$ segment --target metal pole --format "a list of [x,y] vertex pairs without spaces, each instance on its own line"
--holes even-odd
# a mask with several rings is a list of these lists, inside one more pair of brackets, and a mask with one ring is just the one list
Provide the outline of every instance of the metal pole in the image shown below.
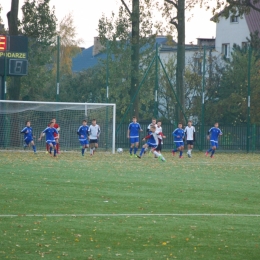
[[57,36],[57,65],[56,80],[57,91],[56,94],[56,102],[59,102],[59,93],[60,77],[60,36]]
[[248,103],[247,110],[247,141],[246,145],[247,149],[247,153],[249,152],[250,148],[250,105],[251,87],[251,60],[252,50],[251,46],[249,46],[248,55],[248,95],[247,99]]
[[116,104],[114,104],[113,107],[113,130],[112,145],[112,152],[114,155],[115,151],[115,145],[116,129]]
[[7,49],[5,52],[5,56],[4,60],[5,58],[4,64],[5,62],[4,67],[4,79],[3,82],[4,80],[4,85],[3,100],[7,99],[6,98],[7,88],[6,75],[7,77]]
[[205,102],[205,75],[206,69],[205,71],[206,65],[205,67],[206,61],[206,49],[204,45],[203,56],[203,71],[202,88],[202,97],[201,114],[201,145],[200,150],[203,150],[204,146],[204,132],[205,128],[204,124]]
[[[107,41],[106,52],[107,52],[106,63],[106,103],[108,103],[109,95],[109,63],[108,65],[109,61],[109,41]],[[106,107],[106,124],[107,130],[105,131],[106,133],[106,139],[105,137],[106,143],[106,151],[108,147],[108,128],[109,130],[108,123],[108,107]],[[114,132],[114,129],[113,130]]]
[[156,43],[156,52],[155,69],[155,89],[154,93],[155,97],[154,108],[154,117],[157,118],[158,116],[158,84],[159,86],[158,77],[158,43]]

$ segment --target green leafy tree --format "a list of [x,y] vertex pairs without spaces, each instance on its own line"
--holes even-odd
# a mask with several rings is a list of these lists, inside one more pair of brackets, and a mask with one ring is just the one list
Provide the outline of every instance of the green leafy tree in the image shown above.
[[62,90],[60,94],[60,99],[64,102],[81,102],[96,103],[100,103],[105,102],[106,90],[101,87],[105,85],[105,81],[103,76],[105,73],[103,66],[98,65],[94,67],[78,73],[70,74],[65,75],[61,80]]
[[[172,89],[171,85],[170,85],[166,76],[162,69],[160,69],[159,86],[159,91],[158,95],[159,99],[159,112],[161,116],[164,121],[174,123],[175,126],[176,124],[176,112],[177,102]],[[175,54],[173,55],[169,55],[169,56],[166,62],[164,62],[164,66],[168,76],[173,86],[175,91],[176,91],[176,56]]]
[[[153,32],[154,25],[152,21],[152,15],[151,11],[152,5],[152,1],[143,1],[145,0],[139,2],[139,33],[135,41],[133,38],[133,9],[131,13],[127,5],[124,0],[125,5],[120,6],[118,16],[116,16],[113,12],[111,18],[108,18],[103,15],[99,21],[99,25],[98,28],[100,40],[109,56],[109,70],[110,102],[117,102],[118,116],[122,117],[131,101],[131,99],[137,92],[138,84],[148,66],[151,61],[154,54],[155,35]],[[131,112],[144,118],[150,118],[152,115],[152,104],[154,83],[150,84],[154,75],[149,75],[145,84],[141,89],[133,107],[135,108]],[[138,52],[138,58],[133,58],[134,53]],[[138,64],[138,70],[132,69]],[[133,65],[133,60],[139,61]],[[106,61],[102,64],[106,67]],[[137,108],[140,107],[139,113]],[[136,106],[136,101],[139,106]],[[137,26],[138,22],[134,25]]]
[[[170,24],[173,25],[176,30],[177,34],[177,50],[176,73],[176,89],[177,95],[183,110],[185,112],[186,107],[185,96],[185,84],[184,80],[185,68],[185,10],[191,10],[196,4],[200,4],[203,2],[200,0],[164,0],[164,6],[160,8],[163,15]],[[184,121],[184,116],[180,109],[179,109],[177,105],[176,109],[179,121]]]
[[29,55],[28,75],[22,78],[22,99],[27,100],[52,100],[55,95],[54,88],[55,84],[52,76],[53,58],[53,54],[55,49],[56,37],[56,21],[55,10],[50,8],[50,0],[39,1],[35,0],[26,0],[22,7],[23,17],[20,23],[20,29],[23,35],[29,36]]
[[[247,97],[248,75],[248,50],[242,49],[238,46],[235,46],[231,55],[231,59],[226,61],[226,65],[221,68],[221,66],[215,70],[218,75],[219,80],[217,84],[208,89],[206,105],[206,122],[213,123],[213,118],[224,124],[234,124],[234,125],[246,123],[247,117]],[[259,76],[260,66],[260,62],[255,52],[253,52],[251,66],[251,106],[251,122],[257,124],[260,112],[258,105],[258,98],[260,91]]]
[[212,6],[212,1],[208,0],[204,0],[204,4],[208,7],[206,8],[211,9],[215,15],[213,20],[218,21],[218,19],[219,15],[227,18],[232,15],[232,16],[237,15],[242,15],[248,13],[252,10],[254,10],[260,12],[260,0],[239,0],[241,1],[235,0],[217,0],[216,2],[216,6],[215,4],[212,10]]

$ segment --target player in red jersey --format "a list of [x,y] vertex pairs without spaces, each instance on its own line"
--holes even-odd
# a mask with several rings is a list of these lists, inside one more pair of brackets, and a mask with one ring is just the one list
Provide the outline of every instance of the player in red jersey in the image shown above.
[[[54,133],[54,137],[56,144],[57,155],[58,154],[60,154],[60,150],[59,139],[59,134]],[[56,119],[54,118],[50,121],[54,123],[54,126],[53,126],[58,132],[60,131],[60,127],[58,123],[57,125]],[[47,143],[46,146],[47,151],[49,151],[49,147]]]

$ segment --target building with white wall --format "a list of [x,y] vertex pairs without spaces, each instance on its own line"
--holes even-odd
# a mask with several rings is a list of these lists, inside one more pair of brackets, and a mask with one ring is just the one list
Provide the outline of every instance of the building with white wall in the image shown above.
[[[260,12],[253,9],[249,12],[251,13],[242,15],[242,17],[238,16],[231,16],[227,18],[221,16],[221,13],[218,14],[218,20],[219,20],[216,24],[216,41],[215,48],[217,53],[221,54],[227,58],[229,58],[232,51],[233,46],[235,44],[241,47],[245,47],[248,43],[248,39],[250,39],[250,33],[254,34],[257,30],[260,34]],[[257,4],[257,6],[260,7],[260,3]]]

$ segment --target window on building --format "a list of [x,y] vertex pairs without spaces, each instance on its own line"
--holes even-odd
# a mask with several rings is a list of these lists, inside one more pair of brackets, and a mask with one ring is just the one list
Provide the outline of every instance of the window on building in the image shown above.
[[202,68],[203,64],[202,62],[203,58],[197,57],[195,57],[194,60],[195,69],[196,73],[199,73],[197,74],[202,75],[203,67]]
[[238,23],[239,21],[239,16],[231,16],[230,18],[230,22],[233,23]]
[[249,42],[242,42],[242,46],[241,44],[242,49],[247,49],[249,45]]
[[231,57],[230,56],[230,44],[222,44],[222,55],[226,57],[227,58]]

